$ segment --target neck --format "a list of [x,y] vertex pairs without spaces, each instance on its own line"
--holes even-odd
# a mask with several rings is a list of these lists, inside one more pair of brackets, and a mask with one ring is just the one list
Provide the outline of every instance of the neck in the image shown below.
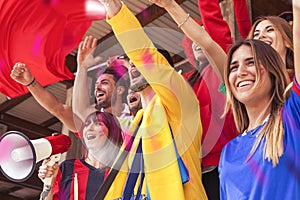
[[124,106],[121,100],[121,98],[117,98],[115,104],[113,105],[110,106],[112,107],[105,108],[104,111],[112,114],[115,116],[119,117],[121,116],[123,109],[124,111]]
[[92,156],[88,155],[85,159],[85,163],[86,162],[92,166],[96,168],[101,169],[105,168],[105,165],[104,165]]
[[250,107],[246,107],[249,120],[249,124],[247,130],[251,130],[262,124],[263,122],[270,113],[271,109],[270,105],[266,104],[262,105],[264,106],[259,106],[259,105],[255,107],[256,106]]
[[146,109],[148,105],[154,96],[155,94],[154,90],[150,87],[152,86],[149,86],[147,87],[143,90],[139,92],[141,96],[142,108],[145,109]]

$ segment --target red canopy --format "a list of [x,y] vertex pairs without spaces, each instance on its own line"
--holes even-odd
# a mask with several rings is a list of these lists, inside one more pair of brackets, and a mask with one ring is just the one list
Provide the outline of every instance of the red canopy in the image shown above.
[[24,62],[30,69],[32,73],[41,85],[45,86],[63,80],[73,79],[74,75],[69,71],[65,64],[65,58],[72,50],[76,48],[93,20],[105,19],[105,11],[88,11],[89,8],[103,8],[98,0],[0,0],[0,92],[7,96],[12,98],[28,92],[27,88],[11,79],[10,75],[12,68],[16,62]]

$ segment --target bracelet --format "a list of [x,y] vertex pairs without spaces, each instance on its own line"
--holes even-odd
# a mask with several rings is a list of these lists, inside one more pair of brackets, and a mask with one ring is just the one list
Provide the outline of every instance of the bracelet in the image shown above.
[[178,24],[178,28],[181,28],[183,24],[184,25],[186,23],[190,16],[189,12],[186,17],[182,23]]
[[24,86],[28,87],[30,86],[35,82],[35,78],[33,78],[33,80],[28,84]]

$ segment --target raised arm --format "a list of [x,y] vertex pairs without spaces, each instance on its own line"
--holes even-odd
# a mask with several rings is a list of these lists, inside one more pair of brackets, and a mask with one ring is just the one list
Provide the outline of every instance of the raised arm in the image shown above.
[[299,85],[300,81],[300,1],[298,0],[293,0],[293,20],[294,18],[293,25],[293,30],[294,50],[295,74],[296,79]]
[[29,69],[25,64],[21,63],[16,63],[11,73],[11,78],[15,80],[17,82],[23,85],[27,85],[28,90],[30,91],[32,95],[40,105],[46,109],[49,112],[60,120],[63,124],[67,126],[68,129],[74,132],[77,132],[73,118],[73,114],[71,106],[69,106],[60,102],[55,96],[55,95],[50,92],[41,86],[35,78],[34,78]]
[[74,115],[75,113],[83,122],[89,114],[97,110],[96,109],[96,108],[90,105],[89,96],[89,92],[88,94],[89,89],[87,83],[87,69],[98,62],[101,59],[98,57],[94,57],[93,54],[96,47],[97,41],[98,40],[90,36],[88,36],[79,44],[78,51],[77,59],[78,67],[77,72],[74,83],[72,103]]
[[224,50],[210,37],[208,33],[189,16],[179,5],[175,0],[151,0],[156,4],[161,7],[165,8],[166,10],[182,30],[189,38],[200,46],[205,52],[208,59],[210,63],[214,68],[220,80],[223,80],[223,76],[224,66],[227,56]]

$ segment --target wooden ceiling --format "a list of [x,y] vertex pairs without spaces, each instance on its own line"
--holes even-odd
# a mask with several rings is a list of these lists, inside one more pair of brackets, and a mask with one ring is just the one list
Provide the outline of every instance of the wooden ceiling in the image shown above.
[[[61,130],[61,123],[54,117],[41,108],[39,108],[39,112],[46,112],[47,118],[43,121],[31,118],[33,114],[22,115],[14,111],[23,106],[29,106],[37,104],[29,93],[25,95],[9,100],[2,96],[0,98],[0,130],[6,131],[15,130],[25,133],[30,139],[34,139],[44,137],[54,132],[57,132]],[[42,187],[42,183],[37,177],[36,171],[30,179],[22,183],[15,183],[8,180],[0,173],[0,199],[10,200],[29,199],[39,199],[39,194]],[[291,10],[291,7],[288,0],[251,0],[252,19],[254,20],[257,16],[264,15],[277,15],[284,11]],[[137,16],[143,26],[145,26],[153,22],[165,14],[165,10],[153,5],[151,5],[146,9],[149,17],[145,18],[143,13],[137,13]],[[54,86],[49,86],[48,89],[57,94],[56,87],[62,88],[63,92],[59,98],[64,103],[66,91],[73,83],[69,81],[65,81]],[[72,72],[76,72],[76,59],[71,53],[66,60],[68,66]],[[113,35],[112,31],[107,33],[107,34],[101,37],[99,41],[103,41]],[[190,1],[197,2],[196,0],[176,0],[179,4]],[[137,0],[127,0],[128,3],[134,4]],[[146,2],[149,4],[149,0],[139,0]]]

